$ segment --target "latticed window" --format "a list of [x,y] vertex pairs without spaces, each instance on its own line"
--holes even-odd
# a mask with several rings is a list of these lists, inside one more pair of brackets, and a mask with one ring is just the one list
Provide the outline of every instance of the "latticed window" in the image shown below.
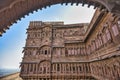
[[117,36],[119,33],[117,25],[113,25],[112,28],[112,29],[114,36]]

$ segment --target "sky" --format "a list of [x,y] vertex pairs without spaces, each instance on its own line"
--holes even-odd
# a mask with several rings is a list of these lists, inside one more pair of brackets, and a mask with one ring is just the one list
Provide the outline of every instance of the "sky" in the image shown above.
[[44,21],[42,22],[49,21],[64,21],[65,24],[83,23],[89,23],[92,18],[93,15],[95,11],[92,6],[89,8],[88,9],[87,5],[83,7],[80,5],[76,6],[76,5],[71,6],[70,4],[66,6],[64,3],[64,5],[56,4],[58,5],[53,5],[50,7],[45,8],[47,9],[43,8],[42,10],[38,10],[38,12],[33,11],[35,12],[32,15],[30,12],[29,16],[25,16],[25,18],[22,18],[21,21],[17,21],[17,23],[13,24],[10,28],[10,29],[6,31],[7,32],[3,34],[1,38],[0,36],[0,68],[17,69],[19,68],[20,63],[22,60],[23,55],[22,50],[23,52],[23,47],[25,47],[26,38],[27,38],[26,30],[28,27],[30,21]]

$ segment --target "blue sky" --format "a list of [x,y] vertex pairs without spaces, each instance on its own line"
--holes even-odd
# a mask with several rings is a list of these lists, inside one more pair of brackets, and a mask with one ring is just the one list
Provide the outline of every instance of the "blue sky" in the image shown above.
[[65,24],[80,23],[86,23],[90,22],[91,19],[95,11],[93,8],[94,7],[87,8],[87,6],[82,7],[80,4],[79,6],[73,5],[74,6],[68,5],[67,6],[58,4],[56,5],[54,5],[50,7],[48,7],[45,9],[43,8],[42,10],[38,10],[38,12],[33,11],[35,12],[32,15],[30,12],[29,16],[25,16],[25,18],[22,18],[21,21],[19,21],[15,24],[12,25],[9,30],[6,31],[6,34],[5,32],[1,38],[0,36],[0,68],[19,68],[19,64],[22,60],[23,53],[22,52],[23,48],[25,45],[25,41],[27,36],[26,34],[26,30],[28,27],[30,21],[45,21],[43,22],[48,21],[64,21]]

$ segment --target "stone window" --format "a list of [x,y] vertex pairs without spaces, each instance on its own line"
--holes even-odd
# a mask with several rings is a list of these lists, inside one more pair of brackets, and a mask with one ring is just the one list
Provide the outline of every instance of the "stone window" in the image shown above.
[[30,72],[32,72],[33,66],[34,65],[30,64],[31,68],[30,67]]
[[74,53],[75,51],[75,55],[77,55],[77,49],[76,47]]
[[102,36],[104,44],[107,42],[106,37],[106,35],[104,33],[103,36]]
[[57,64],[57,71],[60,71],[60,66],[61,65]]
[[93,46],[93,52],[96,48],[95,43],[95,41],[92,42]]
[[98,39],[95,40],[96,47],[98,50],[99,46]]
[[37,64],[34,64],[34,73],[37,69],[36,68]]
[[72,49],[72,55],[74,55],[74,49]]
[[118,20],[118,26],[120,29],[120,20]]
[[81,48],[81,55],[83,55],[83,48]]
[[87,46],[87,50],[86,48],[87,51],[87,54],[90,54],[90,46]]
[[68,50],[68,55],[71,55],[71,49]]
[[93,46],[93,42],[91,42],[91,52],[95,51],[94,50]]
[[86,55],[86,51],[84,46],[83,50],[83,54]]
[[100,42],[100,46],[103,45],[102,39],[102,35],[100,34],[98,37]]
[[82,70],[81,66],[80,65],[79,67],[80,73]]
[[119,33],[117,25],[113,25],[112,28],[112,29],[114,36],[117,36]]
[[25,70],[25,68],[23,64],[22,66],[22,72],[26,71]]
[[60,57],[61,53],[60,48],[59,50],[58,48],[57,53]]
[[43,67],[43,74],[47,73],[46,72],[46,67]]
[[75,73],[75,66],[73,64],[73,73]]
[[110,33],[108,29],[106,29],[106,35],[108,41],[109,39],[110,41],[111,37]]
[[65,51],[65,55],[68,56],[68,51],[66,47]]
[[47,50],[45,50],[45,55],[47,55]]

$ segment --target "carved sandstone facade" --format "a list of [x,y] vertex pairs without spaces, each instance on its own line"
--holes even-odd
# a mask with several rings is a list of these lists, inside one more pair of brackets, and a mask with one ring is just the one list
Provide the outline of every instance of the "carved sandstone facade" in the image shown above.
[[21,72],[20,76],[21,76],[23,80],[119,80],[120,78],[120,26],[120,22],[119,18],[114,16],[110,13],[97,9],[90,24],[85,23],[64,25],[64,23],[62,22],[48,22],[34,21],[30,22],[29,28],[27,29],[27,33],[28,35],[26,41],[26,45],[23,50],[24,54],[23,60],[21,64]]

